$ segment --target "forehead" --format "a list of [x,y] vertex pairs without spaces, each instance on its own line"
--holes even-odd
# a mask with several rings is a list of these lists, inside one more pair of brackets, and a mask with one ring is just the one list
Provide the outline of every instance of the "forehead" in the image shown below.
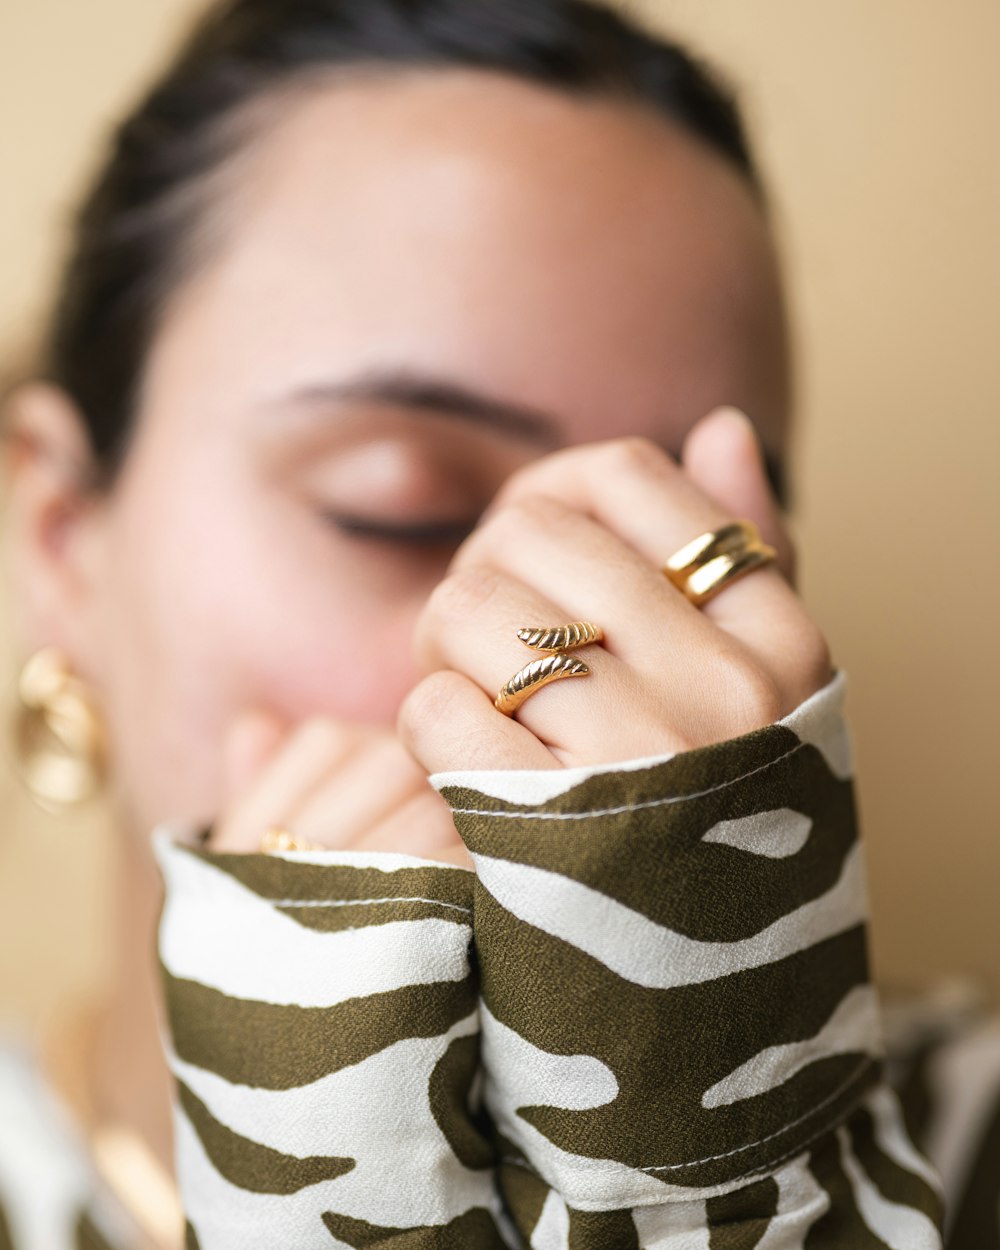
[[412,72],[341,79],[276,100],[242,161],[223,209],[223,245],[175,302],[152,362],[226,387],[230,400],[265,398],[289,386],[320,383],[340,373],[393,368],[440,376],[556,416],[568,443],[639,432],[670,441],[716,403],[740,403],[754,414],[774,449],[780,440],[785,406],[784,332],[778,277],[766,222],[738,171],[678,127],[638,104],[566,95],[496,74],[459,71]]

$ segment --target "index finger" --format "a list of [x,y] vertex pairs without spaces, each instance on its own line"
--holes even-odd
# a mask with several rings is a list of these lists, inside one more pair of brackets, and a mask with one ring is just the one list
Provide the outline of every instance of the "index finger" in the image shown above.
[[[546,495],[592,517],[614,533],[660,570],[671,556],[694,539],[740,519],[727,514],[662,449],[645,439],[629,438],[608,443],[567,449],[549,456],[521,470],[506,483],[491,507],[491,512],[529,495]],[[807,697],[827,682],[832,672],[822,637],[778,565],[772,563],[729,585],[701,609],[707,618],[744,644],[775,678],[779,685]]]

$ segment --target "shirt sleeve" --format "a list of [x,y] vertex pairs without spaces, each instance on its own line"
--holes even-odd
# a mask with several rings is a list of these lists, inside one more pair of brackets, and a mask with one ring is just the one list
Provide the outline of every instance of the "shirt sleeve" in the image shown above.
[[477,990],[471,961],[472,872],[403,856],[336,853],[214,854],[163,828],[154,841],[166,888],[159,943],[168,1030],[165,1045],[176,1083],[175,1154],[189,1250],[311,1250],[315,1247],[460,1247],[501,1249],[492,1145],[476,1115],[479,1062]]
[[884,1014],[889,1055],[888,1076],[898,1091],[911,1137],[939,1172],[945,1196],[945,1244],[948,1250],[1000,1250],[1000,1015],[984,986],[971,979],[951,979],[917,993],[898,989],[890,995]]
[[788,1250],[886,1246],[901,1250],[938,1250],[941,1212],[937,1178],[906,1134],[898,1103],[882,1079],[879,1007],[867,968],[864,869],[854,802],[850,743],[843,718],[844,674],[781,722],[732,740],[677,755],[584,771],[440,774],[434,778],[475,861],[474,938],[480,969],[484,1095],[499,1147],[498,1185],[523,1242],[536,1250]]

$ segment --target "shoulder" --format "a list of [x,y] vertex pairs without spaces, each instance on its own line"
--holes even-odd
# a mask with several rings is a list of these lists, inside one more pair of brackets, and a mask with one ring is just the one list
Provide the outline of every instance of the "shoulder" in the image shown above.
[[99,1189],[86,1151],[62,1105],[45,1080],[30,1045],[22,1038],[0,1033],[0,1246],[23,1250],[46,1246],[56,1250],[75,1250],[81,1246],[112,1250],[121,1231],[114,1228],[112,1213],[102,1211]]
[[883,1012],[888,1056],[888,1076],[898,1091],[910,1135],[939,1173],[944,1188],[949,1250],[985,1250],[1000,1246],[1000,1017],[971,986],[948,983],[925,995],[887,995]]

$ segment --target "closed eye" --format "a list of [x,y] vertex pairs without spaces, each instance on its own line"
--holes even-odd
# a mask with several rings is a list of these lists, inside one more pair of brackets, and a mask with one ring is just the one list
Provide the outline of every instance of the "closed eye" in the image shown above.
[[360,540],[380,541],[417,546],[458,546],[472,533],[478,522],[478,518],[462,522],[430,520],[413,523],[392,522],[337,514],[326,514],[326,519],[345,535]]

